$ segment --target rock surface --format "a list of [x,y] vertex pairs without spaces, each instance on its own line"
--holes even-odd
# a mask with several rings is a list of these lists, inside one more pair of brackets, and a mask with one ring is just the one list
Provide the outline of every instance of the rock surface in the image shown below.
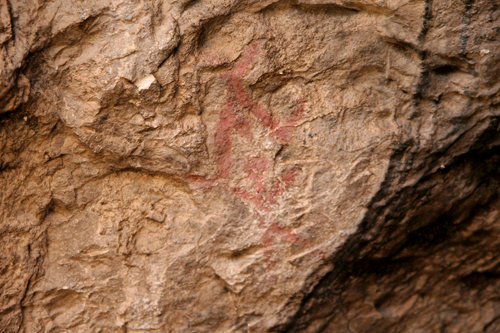
[[500,332],[500,133],[500,5],[488,0],[163,0],[86,0],[0,0],[0,332]]

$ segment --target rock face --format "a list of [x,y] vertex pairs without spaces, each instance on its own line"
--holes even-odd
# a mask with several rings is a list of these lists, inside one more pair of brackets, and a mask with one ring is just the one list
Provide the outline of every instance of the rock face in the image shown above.
[[127,0],[0,0],[0,332],[500,332],[500,323],[500,55],[500,4],[485,0]]

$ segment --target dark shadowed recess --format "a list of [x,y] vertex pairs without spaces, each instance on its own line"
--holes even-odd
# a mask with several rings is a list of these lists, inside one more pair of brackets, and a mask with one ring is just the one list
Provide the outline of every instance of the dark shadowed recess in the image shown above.
[[[500,119],[490,119],[490,125],[464,155],[455,158],[451,164],[425,176],[415,185],[397,191],[394,185],[405,175],[388,179],[372,202],[368,213],[360,228],[331,259],[333,268],[303,300],[300,309],[288,324],[275,328],[275,332],[330,332],[333,327],[328,325],[333,321],[345,322],[345,332],[368,332],[360,324],[356,330],[356,319],[349,316],[349,309],[369,296],[369,286],[375,286],[379,291],[374,307],[382,314],[382,318],[377,320],[377,325],[369,328],[369,332],[409,332],[405,322],[384,317],[383,304],[392,298],[409,297],[414,291],[411,284],[425,269],[428,275],[430,267],[440,267],[431,272],[430,287],[417,291],[423,297],[438,298],[452,290],[469,295],[473,291],[478,295],[489,285],[500,283],[500,221],[483,225],[476,222],[489,212],[499,208],[500,147],[494,144],[500,136],[497,130]],[[472,267],[487,254],[498,253],[493,259],[489,258],[490,268],[469,272],[464,266]],[[392,173],[402,170],[401,164],[409,149],[395,154],[392,160]],[[450,250],[461,253],[451,262],[443,260]],[[492,325],[496,325],[494,320],[485,326],[484,330],[490,333]],[[438,301],[433,309],[431,301],[431,311],[440,312]],[[407,295],[398,295],[399,290],[406,290]],[[446,323],[441,323],[442,331],[446,331]],[[473,223],[474,231],[470,232]]]

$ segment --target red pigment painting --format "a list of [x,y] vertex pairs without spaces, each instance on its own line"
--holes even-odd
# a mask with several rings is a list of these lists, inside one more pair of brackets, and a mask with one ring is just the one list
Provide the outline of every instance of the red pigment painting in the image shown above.
[[230,182],[236,158],[233,154],[233,137],[238,136],[250,142],[254,139],[255,134],[251,124],[257,123],[267,131],[269,137],[276,142],[282,144],[290,143],[294,139],[295,127],[303,117],[305,100],[301,98],[295,104],[289,117],[285,120],[273,116],[271,112],[258,103],[253,102],[245,85],[244,78],[252,62],[260,50],[260,43],[255,43],[249,47],[235,64],[232,69],[224,71],[221,75],[227,84],[227,99],[220,112],[219,119],[214,136],[215,152],[217,163],[216,177],[213,181],[190,178],[203,187],[210,186],[223,186],[226,190],[246,203],[254,207],[262,225],[266,230],[262,240],[263,245],[272,250],[273,239],[279,239],[307,246],[307,242],[293,232],[281,228],[273,221],[267,228],[264,224],[265,216],[275,202],[277,197],[283,194],[294,181],[297,175],[297,167],[286,170],[277,180],[275,176],[268,176],[273,167],[272,156],[261,156],[248,158],[238,163],[243,165],[243,171],[246,175],[246,180],[250,182],[253,186],[231,186]]
[[[227,99],[221,111],[215,135],[215,151],[217,158],[217,176],[219,180],[229,179],[234,160],[232,153],[232,137],[235,133],[251,141],[254,136],[251,125],[251,116],[262,126],[268,130],[268,135],[274,140],[283,144],[290,143],[294,139],[295,127],[303,116],[304,110],[304,99],[299,100],[293,110],[291,115],[284,123],[277,117],[273,118],[271,112],[258,103],[254,103],[246,91],[243,79],[252,61],[259,51],[259,44],[255,43],[246,51],[232,69],[222,74],[227,83]],[[251,191],[243,188],[229,188],[230,192],[256,208],[261,212],[266,212],[275,201],[275,197],[283,193],[293,182],[296,175],[296,169],[288,170],[281,178],[281,182],[276,182],[276,178],[267,179],[263,177],[272,166],[272,158],[267,156],[249,158],[244,164],[244,170],[249,178],[253,181],[254,186]]]

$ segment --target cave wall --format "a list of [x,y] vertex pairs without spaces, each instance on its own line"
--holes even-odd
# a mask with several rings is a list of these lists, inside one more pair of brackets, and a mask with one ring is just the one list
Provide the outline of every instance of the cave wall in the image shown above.
[[500,328],[499,262],[500,202],[498,197],[500,72],[500,5],[487,0],[300,0],[90,1],[0,0],[0,332],[497,332]]

